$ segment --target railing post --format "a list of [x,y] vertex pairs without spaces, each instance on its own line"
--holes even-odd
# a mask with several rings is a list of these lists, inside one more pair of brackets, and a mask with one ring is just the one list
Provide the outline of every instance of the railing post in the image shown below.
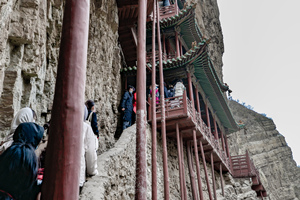
[[184,113],[188,114],[188,112],[187,105],[188,107],[187,103],[187,99],[186,90],[184,90],[183,97],[182,101],[183,99],[183,103]]

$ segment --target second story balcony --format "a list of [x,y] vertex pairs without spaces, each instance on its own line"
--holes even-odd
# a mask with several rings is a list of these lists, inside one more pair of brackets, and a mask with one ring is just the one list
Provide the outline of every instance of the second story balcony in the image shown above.
[[[193,108],[191,101],[187,97],[185,90],[183,96],[180,96],[168,98],[165,99],[165,110],[166,132],[168,137],[176,138],[176,124],[178,124],[180,128],[180,131],[185,141],[189,141],[193,139],[193,130],[196,130],[196,137],[201,141],[203,145],[203,150],[208,163],[211,159],[209,152],[213,152],[213,156],[214,162],[218,162],[222,164],[222,170],[226,172],[231,172],[231,164],[230,159],[226,152],[224,145],[221,144],[220,140],[216,139],[209,128],[202,119],[199,113]],[[160,129],[161,128],[162,110],[161,106],[159,100],[156,105],[157,128]],[[152,113],[151,112],[151,103],[148,110],[149,116],[149,122],[151,122]],[[219,171],[221,166],[215,165],[215,169]],[[198,147],[200,152],[201,147]],[[197,145],[200,146],[199,142]]]

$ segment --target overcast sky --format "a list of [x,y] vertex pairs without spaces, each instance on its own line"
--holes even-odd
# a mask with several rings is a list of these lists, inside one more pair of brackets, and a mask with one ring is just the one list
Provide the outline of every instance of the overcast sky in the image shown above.
[[300,62],[300,0],[287,0],[283,1],[275,0],[218,0],[221,24],[223,32],[225,51],[223,58],[223,64],[224,82],[228,83],[233,91],[232,97],[252,106],[257,113],[265,113],[269,117],[273,119],[279,132],[284,135],[288,145],[292,148],[294,160],[300,165],[300,96],[299,92]]

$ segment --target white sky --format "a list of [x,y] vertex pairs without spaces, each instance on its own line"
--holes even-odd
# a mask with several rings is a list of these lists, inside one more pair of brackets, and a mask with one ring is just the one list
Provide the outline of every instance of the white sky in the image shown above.
[[295,0],[217,0],[219,5],[221,25],[223,31],[225,51],[223,58],[224,68],[223,66],[224,82],[228,83],[233,92],[232,94],[233,98],[252,106],[257,113],[265,113],[269,117],[273,119],[279,132],[284,135],[288,145],[292,148],[294,160],[300,165],[300,123],[299,119],[300,109],[299,79],[300,73],[300,0]]

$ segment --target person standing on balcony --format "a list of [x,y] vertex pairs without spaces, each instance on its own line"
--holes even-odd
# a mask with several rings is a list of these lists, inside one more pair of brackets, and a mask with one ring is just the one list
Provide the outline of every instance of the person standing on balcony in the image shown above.
[[163,0],[163,6],[170,6],[170,4],[169,0]]
[[130,85],[128,87],[128,91],[126,91],[124,95],[121,103],[121,107],[123,112],[123,130],[131,126],[132,121],[133,107],[133,95],[134,87]]
[[185,87],[182,80],[180,79],[176,84],[174,88],[175,90],[175,97],[180,96],[182,96],[185,89]]
[[[155,91],[156,103],[158,104],[159,103],[160,95],[158,86],[156,83]],[[150,89],[150,95],[152,95],[152,89]],[[151,86],[151,88],[152,88],[152,87]]]

